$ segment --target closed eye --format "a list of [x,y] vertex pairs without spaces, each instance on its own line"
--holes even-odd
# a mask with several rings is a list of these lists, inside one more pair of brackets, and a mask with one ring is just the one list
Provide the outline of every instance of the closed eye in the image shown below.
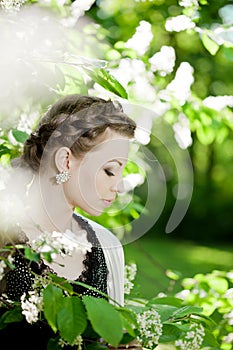
[[105,173],[109,176],[115,176],[115,174],[108,169],[104,169]]

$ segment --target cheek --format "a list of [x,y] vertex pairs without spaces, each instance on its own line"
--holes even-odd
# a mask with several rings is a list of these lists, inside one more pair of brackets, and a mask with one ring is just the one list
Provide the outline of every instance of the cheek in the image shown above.
[[87,169],[83,168],[79,173],[77,177],[78,179],[78,184],[79,192],[81,195],[81,197],[87,201],[91,201],[96,199],[96,197],[101,197],[103,180],[103,176],[101,176],[100,172],[95,171],[91,171],[90,169],[91,168]]
[[98,196],[102,197],[102,196],[105,192],[108,186],[108,179],[105,174],[101,171],[98,173],[97,174],[95,180],[95,190]]

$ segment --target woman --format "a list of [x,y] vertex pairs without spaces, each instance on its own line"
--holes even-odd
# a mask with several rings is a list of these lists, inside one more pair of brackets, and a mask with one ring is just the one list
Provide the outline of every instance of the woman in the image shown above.
[[[8,190],[16,191],[24,204],[24,214],[20,219],[20,234],[16,240],[17,243],[22,242],[31,245],[42,232],[62,232],[68,239],[81,242],[86,249],[75,251],[72,255],[58,256],[52,263],[42,262],[33,268],[38,273],[49,271],[71,280],[83,282],[106,294],[118,303],[124,305],[124,259],[122,246],[117,238],[109,231],[93,221],[87,219],[77,213],[77,207],[91,216],[98,216],[114,201],[118,193],[122,191],[122,172],[128,159],[129,141],[134,136],[135,122],[124,113],[121,104],[94,97],[74,94],[63,98],[56,102],[48,111],[41,120],[37,128],[26,141],[21,158],[12,162],[14,170],[12,180],[8,185]],[[30,289],[33,282],[33,278],[30,269],[19,251],[15,256],[14,264],[16,268],[9,271],[1,282],[1,290],[14,300],[19,300],[21,295]],[[97,292],[74,284],[74,290],[83,294],[89,294],[99,297],[103,296]]]

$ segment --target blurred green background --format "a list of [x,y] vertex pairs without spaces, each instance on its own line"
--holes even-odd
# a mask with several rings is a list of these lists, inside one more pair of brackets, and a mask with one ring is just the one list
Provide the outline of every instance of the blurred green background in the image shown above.
[[[186,214],[178,226],[170,233],[166,234],[166,225],[175,203],[174,189],[177,183],[176,165],[174,159],[170,159],[166,148],[154,136],[146,146],[158,159],[164,172],[167,192],[165,204],[161,214],[153,227],[140,238],[133,242],[124,245],[126,261],[135,261],[138,266],[138,292],[150,296],[155,293],[178,290],[180,279],[200,272],[205,273],[214,269],[227,270],[233,269],[233,161],[233,96],[233,76],[232,72],[233,54],[233,1],[222,1],[130,0],[64,1],[32,1],[24,1],[21,8],[16,14],[3,8],[1,12],[1,25],[9,15],[11,25],[20,25],[19,34],[16,41],[10,42],[10,36],[18,32],[7,27],[2,30],[2,40],[8,40],[13,50],[16,42],[20,44],[15,56],[8,53],[6,61],[1,60],[1,76],[9,70],[7,78],[1,82],[0,137],[0,158],[3,166],[21,153],[24,140],[48,105],[64,94],[80,92],[112,97],[148,108],[158,117],[170,125],[171,131],[175,125],[186,128],[191,142],[184,147],[191,160],[194,178],[192,197]],[[138,216],[147,196],[147,191],[143,185],[134,187],[132,202],[124,212],[119,211],[115,216],[109,216],[107,211],[101,216],[93,219],[114,230],[120,225],[125,225],[125,236],[131,228],[130,222]],[[20,12],[30,8],[45,9],[59,16],[59,25],[69,29],[64,38],[59,31],[51,36],[49,30],[43,35],[43,26],[48,24],[42,14],[38,19],[28,18],[19,20]],[[169,67],[159,62],[163,69],[153,67],[153,58],[166,45],[175,55],[174,66],[165,55],[163,59]],[[186,67],[174,91],[169,90],[169,85],[175,83],[180,66]],[[186,20],[169,28],[169,21],[184,15]],[[177,281],[168,277],[167,272],[170,268],[177,271]],[[20,62],[17,56],[21,45],[25,51]],[[152,120],[151,135],[156,134],[156,125]],[[19,76],[12,73],[19,64],[20,72]],[[34,49],[27,50],[34,42],[38,44]],[[53,54],[46,58],[48,46]],[[40,33],[33,40],[33,31]],[[30,125],[33,110],[36,115]],[[187,95],[180,98],[178,93]],[[131,41],[138,34],[137,40]],[[133,172],[140,170],[134,167]],[[26,47],[27,39],[30,45]]]
[[[100,25],[100,32],[104,28],[105,40],[111,44],[112,50],[107,50],[104,59],[110,60],[110,67],[117,64],[113,57],[120,53],[118,47],[124,47],[121,42],[127,42],[134,34],[141,20],[146,21],[151,24],[153,38],[146,52],[140,56],[125,48],[120,51],[121,57],[134,59],[139,57],[148,68],[148,59],[164,45],[172,46],[176,53],[176,59],[174,71],[165,77],[155,73],[150,83],[156,91],[163,89],[174,77],[175,69],[183,62],[189,62],[194,69],[194,81],[191,88],[193,99],[181,108],[174,103],[167,114],[167,120],[176,120],[177,114],[181,111],[189,117],[192,139],[192,143],[188,148],[193,167],[194,183],[192,198],[187,212],[182,221],[174,231],[169,234],[165,234],[165,227],[174,203],[172,192],[175,179],[167,181],[167,195],[165,207],[159,219],[151,230],[138,240],[124,246],[126,261],[136,261],[138,266],[137,282],[140,286],[139,291],[147,296],[151,296],[160,291],[173,291],[179,289],[179,280],[173,281],[166,276],[166,269],[173,269],[177,271],[179,278],[191,276],[199,272],[206,273],[216,269],[223,270],[231,270],[233,266],[233,164],[232,101],[227,110],[203,107],[202,101],[209,96],[231,96],[233,92],[233,75],[232,71],[233,55],[233,31],[232,27],[233,17],[233,1],[199,1],[198,13],[191,7],[181,8],[181,2],[172,0],[167,1],[99,0],[88,10],[88,15]],[[182,14],[191,15],[201,30],[197,31],[188,30],[168,32],[165,27],[166,19]],[[167,156],[163,148],[158,146],[152,139],[148,147],[161,159],[165,160]],[[218,26],[222,28],[227,42],[221,45],[217,33]],[[208,44],[204,39],[204,33],[208,33],[213,41]],[[139,194],[142,198],[144,194],[138,189]],[[215,43],[216,48],[210,46]]]

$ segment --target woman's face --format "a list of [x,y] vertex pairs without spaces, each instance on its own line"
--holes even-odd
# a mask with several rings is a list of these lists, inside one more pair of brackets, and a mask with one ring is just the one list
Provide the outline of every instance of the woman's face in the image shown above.
[[106,137],[98,145],[93,148],[81,158],[77,159],[72,154],[69,159],[69,172],[71,176],[69,180],[63,184],[64,193],[67,201],[72,207],[76,206],[83,210],[90,215],[97,216],[101,214],[105,208],[110,206],[115,199],[118,192],[122,192],[122,172],[128,159],[129,143],[129,139],[120,135],[115,132],[108,130]]

